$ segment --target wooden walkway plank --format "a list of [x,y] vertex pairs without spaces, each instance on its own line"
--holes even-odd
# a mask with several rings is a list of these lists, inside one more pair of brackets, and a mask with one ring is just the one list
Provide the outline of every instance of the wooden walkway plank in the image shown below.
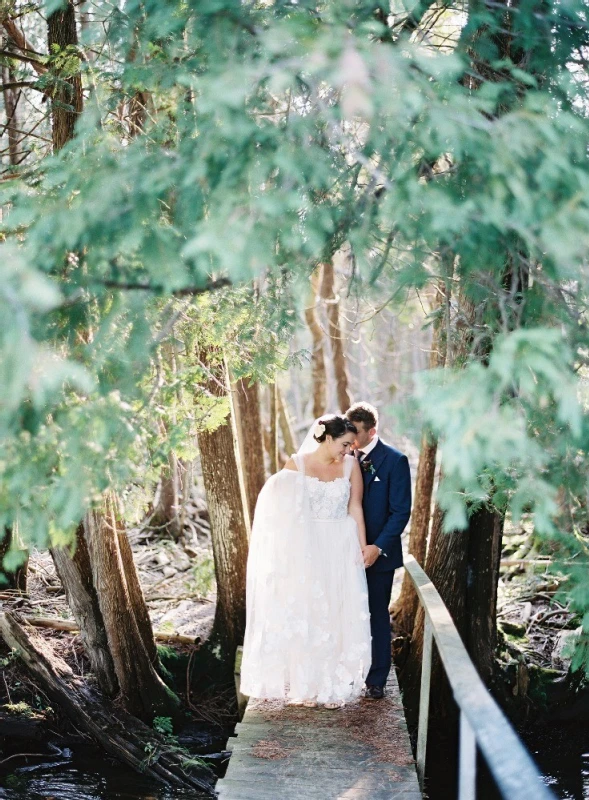
[[385,699],[378,701],[360,699],[338,710],[315,709],[287,706],[278,702],[249,701],[242,723],[236,726],[236,737],[229,740],[228,747],[232,753],[226,776],[216,784],[220,800],[356,800],[421,800],[418,783],[395,672],[390,676]]

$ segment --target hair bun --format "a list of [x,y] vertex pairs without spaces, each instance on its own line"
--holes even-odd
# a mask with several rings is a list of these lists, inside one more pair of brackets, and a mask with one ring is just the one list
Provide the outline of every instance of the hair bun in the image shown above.
[[313,438],[319,443],[323,443],[328,435],[335,439],[342,437],[347,433],[357,433],[357,429],[354,424],[343,415],[329,414],[331,415],[325,415],[317,421],[313,430]]

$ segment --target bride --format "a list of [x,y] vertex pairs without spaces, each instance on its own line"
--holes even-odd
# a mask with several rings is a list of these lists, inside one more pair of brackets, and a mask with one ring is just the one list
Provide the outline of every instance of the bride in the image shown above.
[[362,555],[366,542],[362,505],[363,481],[358,461],[349,452],[356,435],[356,427],[344,416],[326,415],[313,424],[299,452],[288,461],[283,469],[268,480],[259,496],[254,517],[247,572],[247,622],[241,671],[241,691],[250,697],[286,699],[288,703],[335,708],[360,695],[371,660],[371,643],[367,587]]

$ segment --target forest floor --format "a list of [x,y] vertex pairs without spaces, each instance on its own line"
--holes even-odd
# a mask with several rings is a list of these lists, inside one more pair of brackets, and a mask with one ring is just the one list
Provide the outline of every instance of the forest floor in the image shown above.
[[549,556],[538,550],[529,524],[525,521],[519,527],[507,524],[503,540],[502,564],[498,590],[497,618],[498,626],[498,664],[505,683],[506,697],[512,696],[514,702],[508,705],[518,707],[518,718],[526,718],[529,712],[552,712],[551,706],[564,699],[564,694],[569,684],[570,650],[581,622],[579,618],[568,609],[564,591],[564,578],[555,569]]
[[[559,595],[562,578],[551,570],[549,559],[535,551],[530,527],[525,520],[523,526],[506,526],[498,600],[498,676],[495,694],[512,720],[522,729],[543,714],[549,717],[567,707],[574,720],[576,699],[571,689],[567,648],[579,623]],[[129,530],[130,542],[159,646],[169,647],[188,664],[187,675],[178,688],[187,708],[191,709],[193,731],[200,740],[200,752],[210,754],[223,764],[225,741],[236,720],[231,698],[220,695],[215,686],[207,683],[197,697],[195,690],[198,681],[190,680],[191,659],[212,628],[215,605],[214,571],[206,510],[202,501],[196,497],[181,541],[176,541],[164,530],[144,525]],[[35,751],[35,741],[53,731],[59,736],[68,731],[76,750],[88,746],[81,736],[75,741],[75,731],[35,686],[22,666],[5,648],[0,648],[0,735],[5,734],[15,719],[29,723],[23,728],[27,752]],[[74,621],[49,553],[33,552],[30,559],[28,595],[10,604],[26,617]],[[54,649],[82,677],[90,672],[78,632],[38,628]],[[392,598],[396,597],[402,584],[403,570],[396,571]],[[164,636],[191,638],[194,643],[163,640]],[[0,788],[5,769],[0,758]],[[13,748],[2,753],[5,757],[13,757]],[[60,747],[63,740],[55,739]]]
[[[222,775],[228,758],[225,742],[236,721],[233,692],[221,691],[208,677],[193,678],[199,647],[207,638],[212,627],[215,607],[214,570],[206,513],[197,498],[181,541],[175,542],[165,529],[153,529],[146,525],[127,531],[163,662],[176,674],[176,689],[187,712],[186,721],[174,742],[184,747],[193,755],[202,757]],[[0,797],[36,797],[28,781],[33,767],[39,770],[36,775],[45,778],[57,766],[59,789],[67,796],[68,787],[60,784],[79,759],[82,765],[77,767],[72,797],[109,797],[98,786],[111,775],[114,785],[128,772],[129,798],[166,797],[157,787],[146,785],[135,793],[133,772],[112,762],[84,736],[80,735],[59,708],[55,708],[29,675],[21,662],[0,643]],[[29,562],[27,594],[6,604],[34,624],[45,621],[74,622],[50,554],[34,551]],[[35,625],[35,629],[69,665],[76,675],[91,679],[90,667],[78,632]],[[83,776],[94,772],[96,787],[82,786]],[[30,753],[37,753],[39,758],[31,758]],[[39,760],[45,753],[46,763]],[[23,786],[20,793],[13,787]]]

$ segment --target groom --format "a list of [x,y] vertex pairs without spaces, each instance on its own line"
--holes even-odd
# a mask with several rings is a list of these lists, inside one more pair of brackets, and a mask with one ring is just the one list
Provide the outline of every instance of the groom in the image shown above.
[[389,606],[395,569],[403,564],[401,535],[409,519],[411,510],[411,480],[407,457],[380,439],[377,434],[378,414],[376,408],[365,402],[357,402],[347,411],[346,416],[357,428],[356,440],[353,446],[360,461],[364,480],[363,508],[366,526],[367,545],[363,551],[368,587],[372,642],[372,664],[366,680],[366,696],[376,700],[384,697],[384,689],[391,666],[391,636]]

